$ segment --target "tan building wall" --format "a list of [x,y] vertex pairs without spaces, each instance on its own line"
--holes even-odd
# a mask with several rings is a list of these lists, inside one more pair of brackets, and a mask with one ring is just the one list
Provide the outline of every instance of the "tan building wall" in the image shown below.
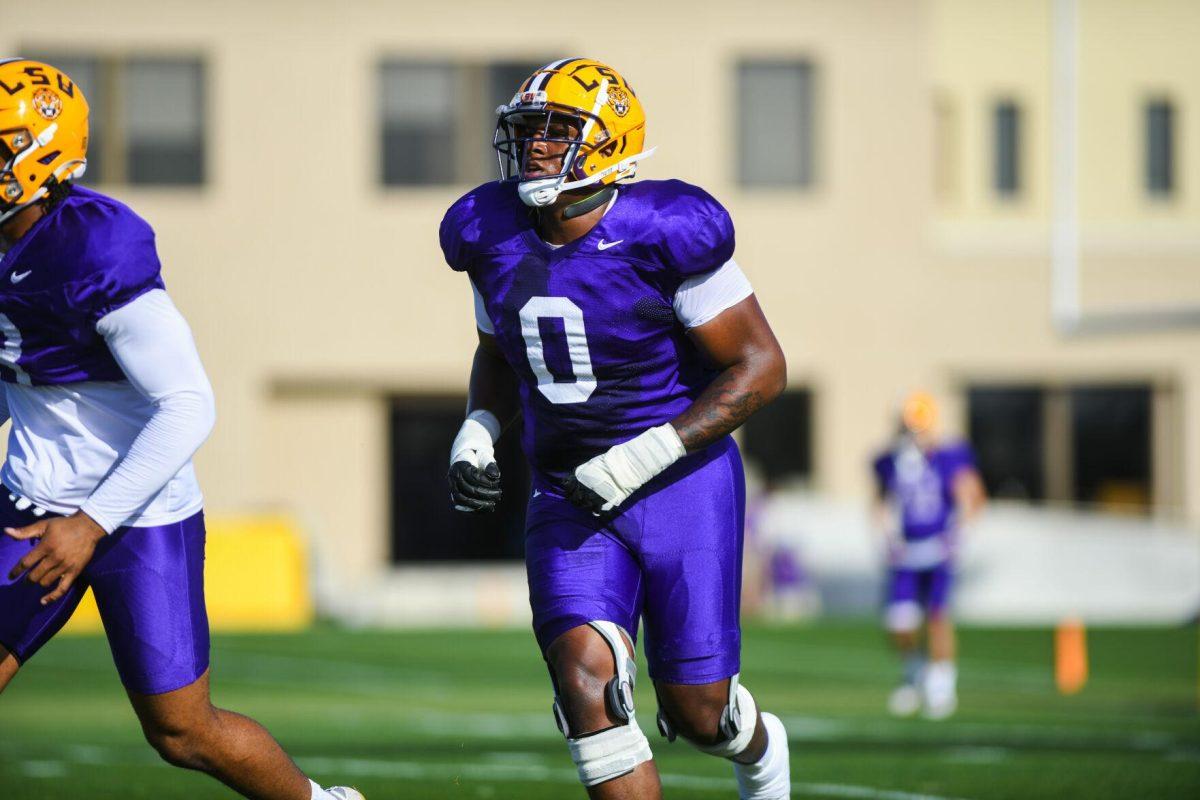
[[[378,570],[387,548],[387,393],[463,392],[474,338],[467,283],[442,265],[435,229],[445,208],[466,186],[394,191],[378,186],[377,66],[386,57],[427,57],[475,62],[589,52],[620,67],[636,85],[650,115],[649,140],[661,148],[642,173],[648,178],[679,177],[703,185],[730,206],[739,228],[738,259],[750,276],[789,356],[792,384],[815,389],[816,485],[841,498],[867,495],[866,457],[886,434],[895,400],[909,386],[929,385],[948,394],[952,428],[962,416],[956,393],[964,379],[1036,375],[1160,376],[1177,387],[1182,406],[1181,482],[1200,480],[1200,335],[1193,331],[1085,340],[1063,339],[1050,326],[1048,276],[1048,5],[1044,2],[763,2],[740,6],[718,2],[661,2],[639,7],[635,19],[601,20],[599,36],[575,13],[515,21],[484,1],[438,4],[394,2],[175,2],[59,0],[54,28],[30,5],[6,10],[0,48],[200,54],[208,66],[209,183],[200,192],[110,188],[156,225],[170,291],[191,321],[218,394],[219,427],[197,460],[211,509],[283,507],[304,519],[341,579],[361,579]],[[808,56],[817,68],[818,183],[808,191],[744,191],[734,184],[735,70],[738,58],[763,55]],[[985,102],[996,87],[1017,92],[1032,106],[1031,195],[1016,208],[998,208],[986,197]],[[934,98],[947,96],[961,121],[957,201],[935,206]],[[1186,244],[1197,236],[1192,159],[1176,220],[1185,274],[1194,275],[1200,262]],[[1141,214],[1114,201],[1085,212],[1129,222],[1133,242],[1143,233]],[[1191,68],[1179,90],[1185,125],[1200,72]],[[1158,49],[1188,49],[1185,24]],[[1187,494],[1187,515],[1200,523],[1200,497]],[[1183,22],[1195,26],[1200,13],[1183,10]],[[1175,64],[1163,60],[1163,75],[1179,77]]]

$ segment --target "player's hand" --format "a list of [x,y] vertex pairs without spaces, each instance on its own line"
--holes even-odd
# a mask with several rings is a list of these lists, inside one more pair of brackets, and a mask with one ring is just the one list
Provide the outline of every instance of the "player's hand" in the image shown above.
[[[572,504],[593,514],[598,516],[608,507],[613,507],[608,500],[589,487],[580,482],[576,475],[571,475],[564,484],[564,495]],[[582,469],[586,464],[576,470],[576,474]]]
[[447,477],[450,485],[450,497],[454,509],[463,512],[493,512],[501,496],[500,479],[500,471],[497,463],[493,460],[481,469],[465,459],[452,463]]
[[500,471],[494,456],[494,444],[501,431],[500,423],[491,412],[479,409],[470,413],[464,421],[452,445],[448,477],[451,503],[455,510],[465,512],[492,512],[501,496],[500,481]]
[[594,457],[578,467],[564,485],[565,497],[575,505],[597,515],[614,509],[645,484],[684,455],[686,451],[675,429],[668,423],[648,430],[631,440],[614,446],[601,455]]
[[37,545],[19,561],[9,574],[9,579],[14,580],[23,572],[28,580],[47,588],[54,586],[53,590],[41,599],[41,605],[47,605],[63,597],[91,559],[97,544],[106,534],[105,530],[87,515],[80,511],[68,517],[55,517],[18,528],[4,528],[7,535],[18,540],[40,539]]

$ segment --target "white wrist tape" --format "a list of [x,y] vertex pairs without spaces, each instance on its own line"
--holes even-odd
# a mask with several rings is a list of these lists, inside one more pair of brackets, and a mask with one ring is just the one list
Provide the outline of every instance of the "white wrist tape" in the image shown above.
[[576,478],[607,501],[602,510],[607,511],[617,506],[646,483],[685,455],[686,450],[676,431],[668,422],[650,429],[631,440],[615,446],[577,468],[575,472]]
[[475,410],[465,419],[452,445],[450,463],[466,461],[481,470],[494,461],[494,444],[501,434],[501,426],[498,419],[492,412],[485,410]]

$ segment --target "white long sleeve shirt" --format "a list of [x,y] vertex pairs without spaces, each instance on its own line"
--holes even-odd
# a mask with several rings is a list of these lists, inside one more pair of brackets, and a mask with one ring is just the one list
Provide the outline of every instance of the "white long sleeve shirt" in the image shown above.
[[3,406],[12,421],[7,457],[0,478],[9,490],[54,513],[69,514],[81,509],[110,533],[118,527],[163,525],[190,517],[203,507],[203,499],[190,461],[216,422],[213,395],[188,325],[165,291],[156,288],[101,318],[96,326],[128,380],[35,386],[3,383]]

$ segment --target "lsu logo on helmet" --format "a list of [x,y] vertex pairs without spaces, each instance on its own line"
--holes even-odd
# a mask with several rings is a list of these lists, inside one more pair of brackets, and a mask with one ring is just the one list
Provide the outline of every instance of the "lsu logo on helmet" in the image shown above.
[[60,114],[62,110],[62,100],[55,92],[49,89],[40,89],[33,95],[32,102],[35,110],[43,117],[48,120],[56,119]]
[[45,197],[53,186],[81,177],[86,171],[89,115],[88,104],[82,92],[66,74],[47,64],[25,59],[13,58],[0,60],[0,224],[27,206]]
[[[498,153],[502,180],[517,180],[520,197],[529,206],[539,207],[552,204],[562,192],[594,185],[607,185],[634,177],[638,162],[654,153],[644,148],[646,115],[632,87],[615,69],[599,61],[580,57],[557,60],[535,71],[518,88],[510,102],[497,108],[498,121],[493,144]],[[524,179],[530,143],[536,139],[564,144],[566,148],[559,174]]]

